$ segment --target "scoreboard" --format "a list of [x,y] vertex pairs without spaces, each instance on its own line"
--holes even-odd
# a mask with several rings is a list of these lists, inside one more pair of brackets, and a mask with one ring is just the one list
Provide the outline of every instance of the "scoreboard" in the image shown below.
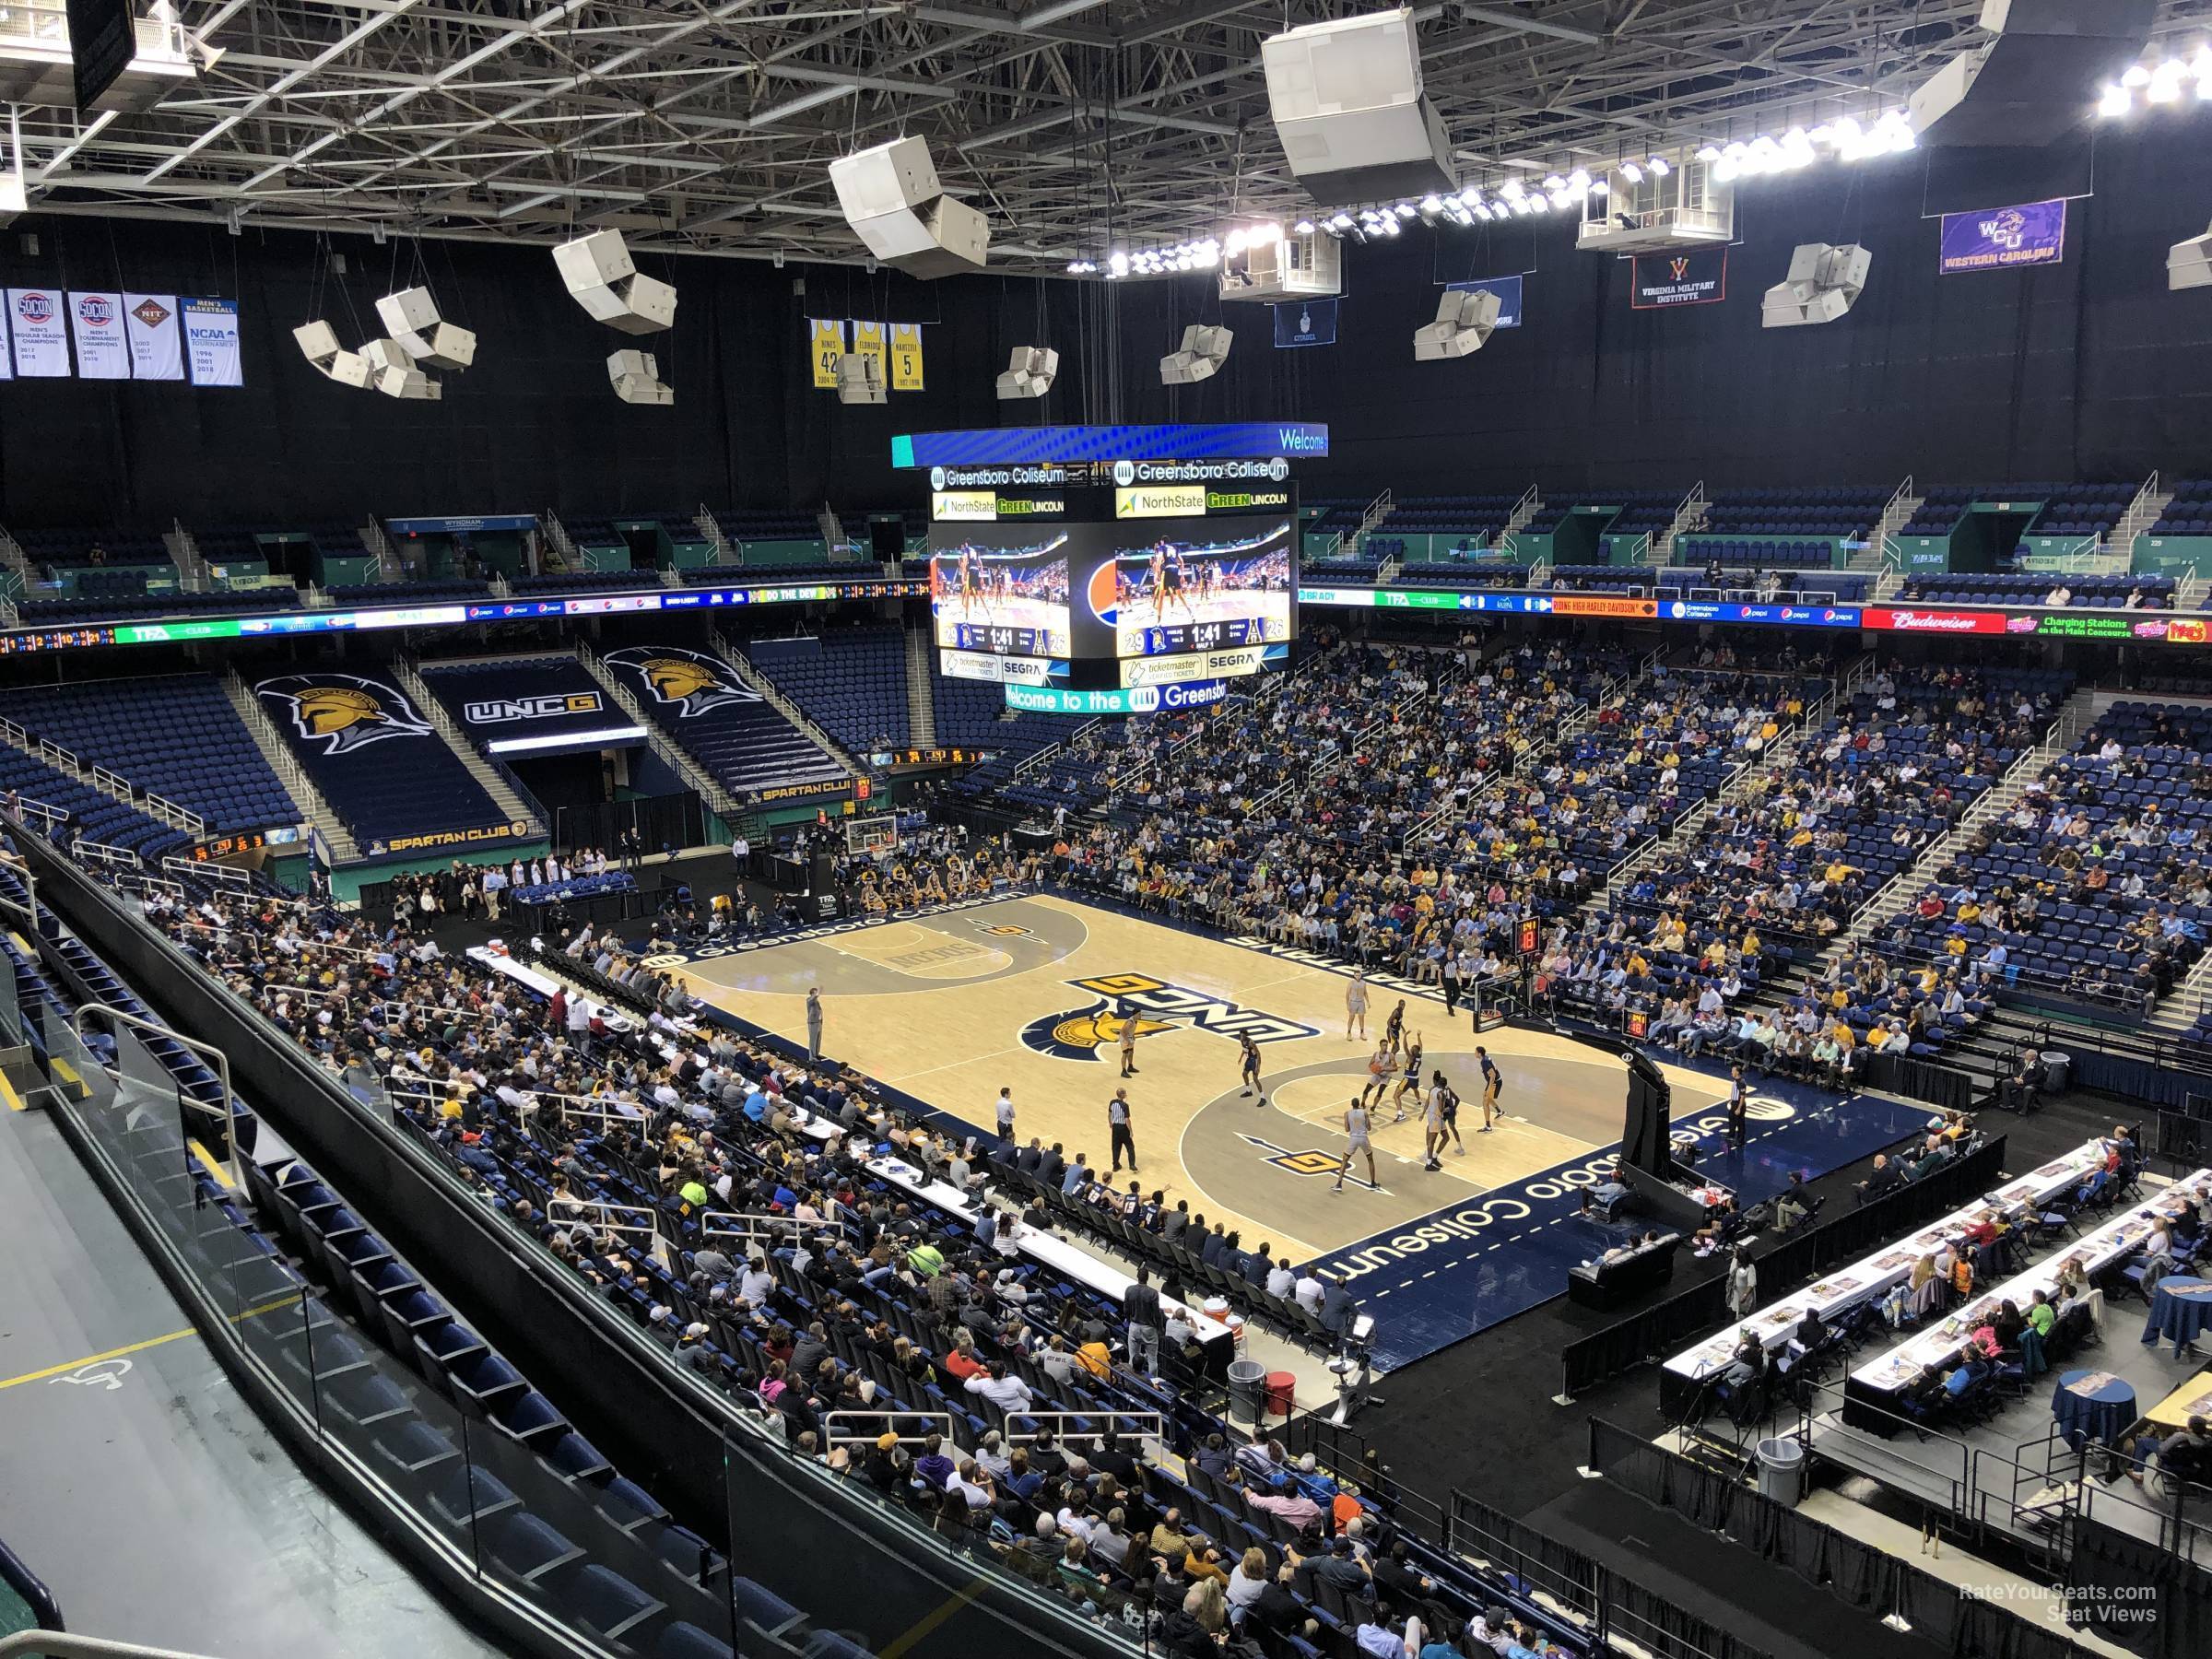
[[1055,467],[934,469],[930,555],[933,622],[942,674],[1001,684],[1012,701],[1016,688],[1086,690],[1189,685],[1237,677],[1287,665],[1297,633],[1299,520],[1295,489],[1279,460],[1072,464]]

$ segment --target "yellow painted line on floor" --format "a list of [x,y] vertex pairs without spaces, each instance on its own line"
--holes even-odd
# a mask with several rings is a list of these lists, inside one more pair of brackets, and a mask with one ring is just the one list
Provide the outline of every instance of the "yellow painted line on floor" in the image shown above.
[[72,1372],[92,1364],[126,1356],[161,1346],[197,1334],[196,1326],[183,1329],[64,1362],[0,1381],[0,1391]]
[[979,1576],[879,1651],[879,1659],[900,1659],[978,1595],[987,1583],[986,1578]]
[[9,1110],[20,1112],[26,1110],[26,1105],[15,1088],[6,1077],[4,1073],[0,1073],[0,1099],[4,1099]]
[[[131,1344],[86,1356],[0,1381],[0,1391],[72,1372],[93,1364],[135,1354],[199,1334],[197,1327],[188,1327]],[[281,1307],[297,1306],[300,1297],[295,1292],[227,1317],[233,1325]]]
[[188,1143],[194,1157],[205,1171],[220,1185],[228,1190],[236,1191],[236,1186],[226,1165],[213,1158],[200,1141],[194,1139]]

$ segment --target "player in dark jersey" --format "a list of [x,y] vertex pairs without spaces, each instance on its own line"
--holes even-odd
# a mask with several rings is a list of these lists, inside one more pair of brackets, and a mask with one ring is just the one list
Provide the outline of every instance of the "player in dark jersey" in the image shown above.
[[1261,1083],[1261,1056],[1258,1049],[1248,1032],[1240,1032],[1241,1071],[1243,1096],[1258,1096],[1256,1105],[1264,1107],[1267,1103]]
[[1163,612],[1166,600],[1171,598],[1181,606],[1187,616],[1195,620],[1189,595],[1189,576],[1182,549],[1170,545],[1166,566],[1167,589],[1162,601]]
[[1482,1082],[1482,1103],[1484,1121],[1478,1133],[1488,1133],[1503,1115],[1498,1101],[1501,1088],[1501,1075],[1483,1046],[1477,1047]]
[[1391,1103],[1394,1109],[1394,1122],[1404,1122],[1406,1115],[1406,1100],[1410,1093],[1418,1103],[1420,1099],[1423,1045],[1419,1033],[1415,1031],[1405,1053],[1402,1077],[1392,1096]]
[[959,554],[959,585],[962,617],[970,616],[980,597],[980,557],[972,546],[963,546]]

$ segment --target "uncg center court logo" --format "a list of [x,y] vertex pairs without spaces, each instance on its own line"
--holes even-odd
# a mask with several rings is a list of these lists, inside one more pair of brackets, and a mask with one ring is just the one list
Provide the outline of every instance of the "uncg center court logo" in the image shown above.
[[1318,1028],[1244,1006],[1234,1002],[1139,973],[1125,972],[1068,981],[1070,986],[1098,998],[1087,1006],[1041,1017],[1026,1025],[1019,1039],[1025,1047],[1052,1058],[1097,1062],[1104,1050],[1118,1047],[1126,1017],[1135,1014],[1139,1038],[1186,1025],[1233,1041],[1247,1034],[1258,1044],[1320,1035]]

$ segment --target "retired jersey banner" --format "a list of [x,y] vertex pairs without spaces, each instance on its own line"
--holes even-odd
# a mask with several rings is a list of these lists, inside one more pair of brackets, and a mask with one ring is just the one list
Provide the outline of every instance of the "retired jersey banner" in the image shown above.
[[890,324],[889,330],[890,362],[889,387],[895,391],[924,391],[924,359],[921,324]]
[[2059,262],[2063,259],[2066,203],[2064,198],[1974,212],[1944,214],[1941,226],[1939,272],[1947,274],[2012,268]]
[[877,365],[878,382],[888,386],[888,344],[884,324],[880,323],[854,320],[852,324],[852,354],[866,359],[872,359]]
[[1637,254],[1632,257],[1631,309],[1666,309],[1683,305],[1716,302],[1725,299],[1726,247],[1718,247],[1675,252]]
[[133,378],[142,381],[181,381],[184,379],[178,297],[172,294],[150,294],[124,291],[123,298]]
[[120,292],[71,291],[67,294],[67,305],[79,377],[99,380],[123,380],[130,378],[130,355],[125,336],[123,298]]
[[187,360],[191,381],[195,386],[233,387],[242,386],[242,361],[238,305],[234,300],[207,298],[184,298],[182,302],[182,324],[188,352]]
[[813,386],[818,389],[836,390],[840,359],[845,353],[845,324],[841,319],[810,319],[809,324]]
[[63,292],[55,288],[7,288],[5,293],[12,338],[15,373],[20,378],[66,378],[71,371]]

